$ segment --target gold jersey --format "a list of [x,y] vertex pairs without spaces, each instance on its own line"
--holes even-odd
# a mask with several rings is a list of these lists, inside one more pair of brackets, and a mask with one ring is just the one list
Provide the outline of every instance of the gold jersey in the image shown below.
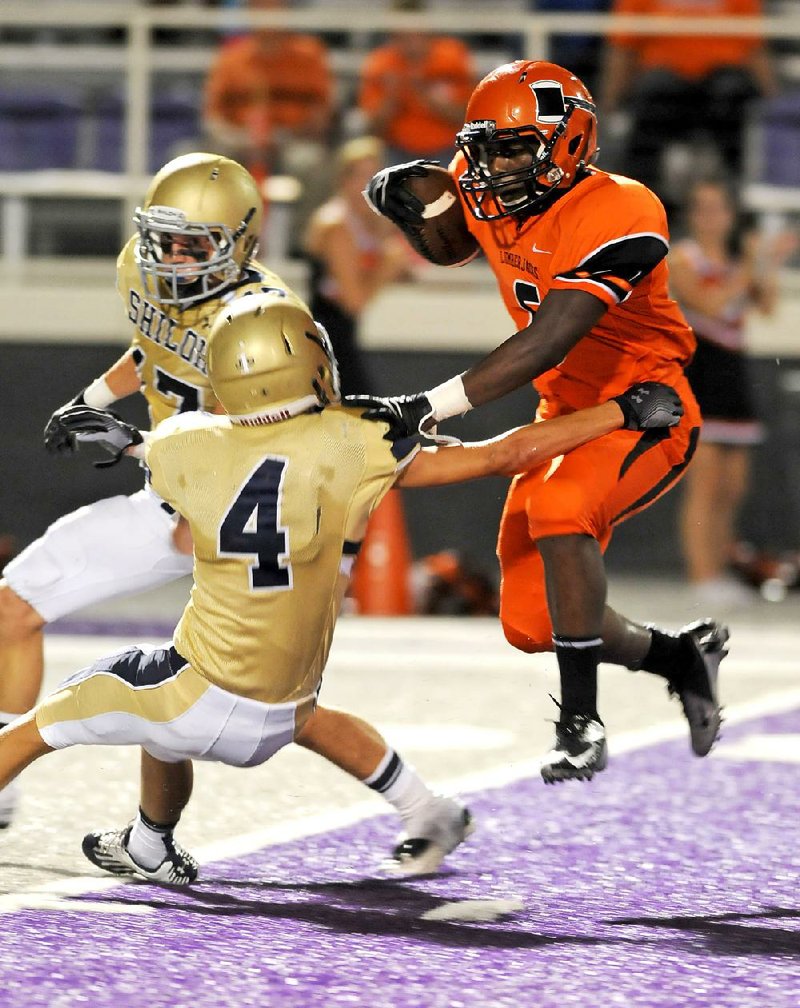
[[117,260],[117,288],[135,332],[131,345],[141,381],[141,390],[148,403],[151,427],[178,413],[197,410],[214,412],[220,409],[207,377],[205,357],[209,331],[218,312],[233,299],[247,293],[279,293],[308,312],[307,306],[276,274],[254,260],[249,261],[240,280],[220,297],[212,297],[183,311],[173,306],[160,307],[145,296],[134,254],[137,236],[133,236],[124,247]]
[[268,703],[292,701],[314,694],[322,677],[352,558],[363,538],[369,513],[392,485],[400,469],[417,451],[408,440],[392,445],[384,439],[385,424],[362,420],[357,410],[336,406],[264,426],[237,426],[227,417],[196,413],[168,420],[146,437],[146,458],[155,491],[189,521],[194,541],[194,587],[174,636],[175,646],[200,675],[227,691]]

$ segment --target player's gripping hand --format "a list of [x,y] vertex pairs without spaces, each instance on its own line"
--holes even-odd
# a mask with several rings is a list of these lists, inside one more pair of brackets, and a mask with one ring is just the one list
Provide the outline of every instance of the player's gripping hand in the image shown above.
[[427,165],[439,165],[438,161],[426,159],[419,159],[404,164],[388,167],[380,171],[373,176],[363,194],[367,202],[375,212],[386,217],[403,230],[421,224],[424,205],[418,198],[407,190],[403,183],[409,176],[425,176]]
[[53,454],[76,452],[77,446],[74,435],[63,425],[61,418],[66,411],[76,406],[85,406],[83,395],[85,390],[82,390],[69,402],[57,409],[50,417],[44,429],[44,445],[46,450]]
[[419,435],[428,436],[434,426],[433,410],[430,402],[424,393],[386,397],[375,397],[364,395],[353,395],[344,397],[344,405],[360,409],[362,418],[369,420],[386,422],[390,428],[383,438],[392,442],[405,438]]
[[676,391],[668,385],[656,382],[643,382],[632,386],[619,396],[614,397],[612,401],[618,404],[624,416],[624,428],[630,430],[641,430],[676,426],[684,413],[683,405]]
[[125,422],[109,411],[76,404],[62,411],[60,421],[66,431],[78,444],[87,443],[95,444],[112,457],[107,460],[93,463],[96,467],[103,468],[116,464],[129,446],[143,443],[142,433],[135,427]]

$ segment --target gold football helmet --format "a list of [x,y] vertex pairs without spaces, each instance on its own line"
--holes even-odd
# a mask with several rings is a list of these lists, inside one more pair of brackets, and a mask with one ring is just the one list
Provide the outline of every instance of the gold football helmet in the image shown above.
[[233,420],[245,425],[277,422],[340,400],[338,368],[327,332],[303,309],[278,295],[272,294],[246,294],[229,304],[218,313],[211,330],[207,351],[208,376],[216,397]]
[[256,182],[243,166],[223,156],[206,153],[191,153],[170,161],[154,176],[142,206],[133,214],[139,235],[135,248],[135,257],[146,296],[159,304],[182,309],[220,293],[239,280],[247,261],[255,252],[262,220],[262,200]]

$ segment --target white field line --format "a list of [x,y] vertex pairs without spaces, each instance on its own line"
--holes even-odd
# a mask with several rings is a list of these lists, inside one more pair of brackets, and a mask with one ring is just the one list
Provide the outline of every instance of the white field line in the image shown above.
[[[211,843],[195,852],[200,862],[206,864],[246,855],[263,848],[351,826],[369,818],[394,813],[390,806],[376,807],[372,799],[321,814],[305,815],[295,820]],[[0,914],[27,908],[67,909],[59,901],[65,898],[105,891],[127,883],[117,878],[77,877],[39,885],[0,897]],[[500,787],[538,774],[540,759],[528,759],[453,778],[441,784],[438,789],[446,793],[468,794]],[[682,737],[686,731],[685,722],[677,718],[645,728],[622,733],[611,740],[612,757]],[[766,695],[725,709],[725,723],[730,725],[800,707],[800,688]],[[71,911],[81,910],[80,904],[68,904]],[[98,905],[88,903],[86,910],[98,909]]]
[[[526,679],[555,671],[555,660],[551,653],[529,655],[515,651],[506,643],[496,621],[486,620],[353,618],[341,620],[337,629],[326,673],[329,678],[340,672],[355,673],[380,669],[402,677],[405,671],[437,670],[443,661],[450,663],[464,676],[485,676],[487,670],[507,676],[518,675]],[[794,678],[798,670],[797,653],[800,633],[791,629],[770,627],[768,642],[762,641],[752,628],[732,631],[731,652],[724,665],[723,678],[752,675],[754,665],[763,664],[772,677]],[[47,639],[48,689],[93,658],[107,654],[131,642],[122,638],[52,636]],[[624,677],[633,674],[619,666],[603,665],[600,672],[603,679]]]

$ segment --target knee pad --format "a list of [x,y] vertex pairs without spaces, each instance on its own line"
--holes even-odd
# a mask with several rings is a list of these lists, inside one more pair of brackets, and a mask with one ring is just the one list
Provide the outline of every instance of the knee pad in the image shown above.
[[590,503],[587,498],[586,489],[583,484],[571,479],[560,479],[557,484],[542,484],[529,498],[526,505],[529,535],[534,542],[547,536],[578,533],[594,534],[594,527],[588,513]]
[[527,622],[526,629],[523,629],[503,616],[501,611],[501,624],[505,638],[514,648],[529,654],[548,652],[553,650],[551,623],[546,613],[544,619],[536,620],[532,618]]

